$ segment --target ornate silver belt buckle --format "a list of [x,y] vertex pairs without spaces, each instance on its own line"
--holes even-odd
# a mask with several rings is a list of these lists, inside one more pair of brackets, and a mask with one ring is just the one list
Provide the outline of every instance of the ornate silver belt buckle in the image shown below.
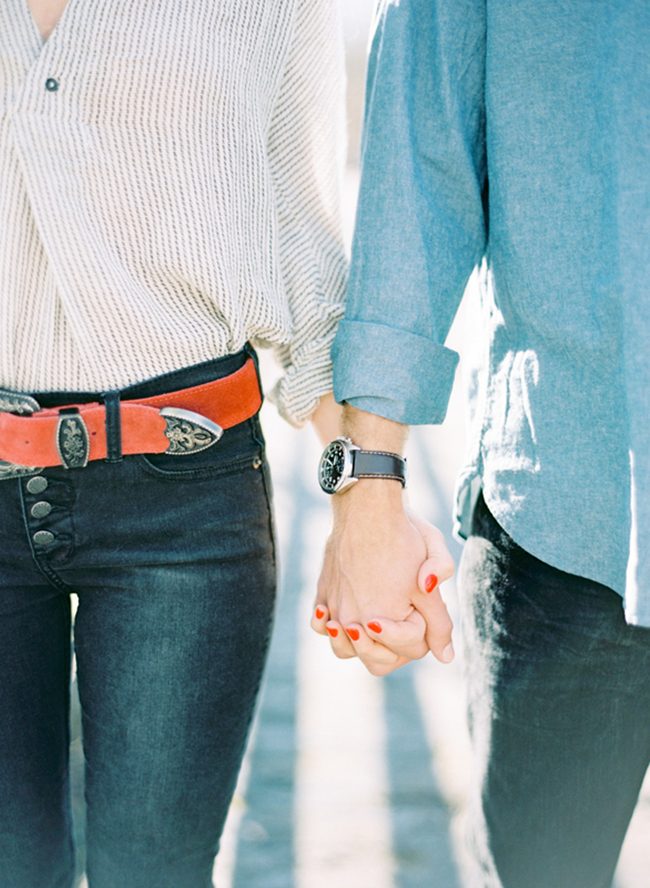
[[26,394],[0,389],[0,412],[7,412],[19,415],[27,416],[40,411],[40,406],[34,398]]
[[165,453],[172,455],[185,455],[202,451],[210,447],[220,439],[224,430],[215,422],[192,411],[170,407],[160,409],[160,415],[164,417],[166,424],[165,434],[170,443]]
[[40,473],[43,469],[43,467],[35,467],[22,465],[13,463],[0,459],[0,481],[19,477],[32,475]]
[[[0,412],[6,412],[21,416],[29,416],[41,409],[36,399],[26,394],[0,389]],[[34,467],[17,464],[0,459],[0,481],[39,473],[43,467]]]
[[84,420],[77,408],[62,408],[59,413],[56,436],[57,449],[63,465],[66,469],[77,468],[83,468],[87,465],[89,457],[89,434]]

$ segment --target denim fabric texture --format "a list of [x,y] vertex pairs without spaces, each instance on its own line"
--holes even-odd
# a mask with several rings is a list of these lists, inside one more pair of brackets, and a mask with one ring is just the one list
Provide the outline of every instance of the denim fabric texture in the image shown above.
[[[113,464],[96,460],[83,469],[48,468],[41,473],[48,485],[37,494],[29,477],[0,483],[0,800],[0,884],[5,888],[71,888],[73,869],[68,765],[71,646],[71,592],[79,598],[74,637],[86,764],[87,870],[89,888],[208,888],[219,839],[241,761],[268,646],[275,596],[275,560],[269,482],[262,435],[257,416],[226,431],[217,445],[191,456],[135,455]],[[227,375],[242,364],[245,355],[212,362],[139,387],[141,396],[184,387]],[[55,537],[49,545],[38,545],[33,535],[46,529]]]
[[468,888],[610,888],[620,848],[650,759],[650,630],[626,624],[620,596],[602,585],[558,571],[523,551],[496,522],[480,497],[477,504],[472,531],[461,561],[461,583],[471,732],[476,758],[469,832],[475,867]]
[[[439,423],[444,417],[458,357],[444,343],[472,270],[480,267],[480,303],[469,308],[472,330],[463,355],[477,366],[471,389],[473,421],[466,464],[459,488],[458,528],[467,536],[473,504],[467,494],[482,485],[487,503],[498,521],[526,551],[565,572],[587,577],[626,595],[627,619],[650,626],[650,295],[650,4],[635,0],[595,3],[579,0],[384,0],[379,6],[369,59],[360,192],[346,312],[333,346],[335,396],[355,406],[402,423]],[[630,523],[633,504],[629,454],[633,454],[636,524]]]

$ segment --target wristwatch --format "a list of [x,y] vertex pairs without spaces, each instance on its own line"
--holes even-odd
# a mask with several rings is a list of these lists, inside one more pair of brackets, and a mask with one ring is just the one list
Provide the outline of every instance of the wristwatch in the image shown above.
[[350,438],[339,437],[325,448],[319,464],[319,482],[323,491],[329,494],[340,493],[361,478],[376,478],[397,480],[406,487],[406,460],[397,454],[381,451],[363,450],[352,442]]

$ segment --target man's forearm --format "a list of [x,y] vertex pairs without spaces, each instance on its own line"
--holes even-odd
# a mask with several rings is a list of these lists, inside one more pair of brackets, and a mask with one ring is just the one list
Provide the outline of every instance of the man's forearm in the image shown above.
[[346,403],[343,410],[342,427],[343,434],[352,439],[353,443],[364,449],[384,450],[402,455],[408,432],[408,427],[368,412],[356,408]]
[[321,401],[311,417],[311,421],[322,446],[324,447],[341,433],[341,423],[342,409],[340,405],[335,402],[333,394],[329,392],[321,398]]
[[[379,450],[403,455],[409,427],[345,404],[344,407],[341,427],[343,434],[364,450]],[[333,505],[335,516],[342,516],[359,509],[372,511],[376,519],[403,507],[403,488],[399,481],[377,478],[371,479],[360,479],[340,495],[335,496]]]

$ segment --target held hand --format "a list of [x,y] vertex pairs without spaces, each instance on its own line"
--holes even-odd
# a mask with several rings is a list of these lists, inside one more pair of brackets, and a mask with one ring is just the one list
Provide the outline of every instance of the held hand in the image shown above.
[[454,651],[451,639],[452,622],[446,604],[441,596],[439,584],[452,576],[455,570],[455,564],[448,550],[444,536],[440,530],[427,522],[408,506],[406,512],[411,522],[421,534],[426,546],[427,557],[418,570],[418,588],[421,594],[415,598],[414,605],[425,621],[426,625],[426,639],[428,647],[441,662],[450,663],[454,656]]
[[340,657],[359,656],[372,674],[385,674],[413,659],[423,657],[430,648],[442,662],[449,662],[453,656],[451,644],[451,622],[437,584],[452,575],[454,567],[440,532],[403,507],[401,488],[394,481],[362,481],[336,499],[334,527],[327,546],[312,625],[316,632],[328,634],[335,654]]

